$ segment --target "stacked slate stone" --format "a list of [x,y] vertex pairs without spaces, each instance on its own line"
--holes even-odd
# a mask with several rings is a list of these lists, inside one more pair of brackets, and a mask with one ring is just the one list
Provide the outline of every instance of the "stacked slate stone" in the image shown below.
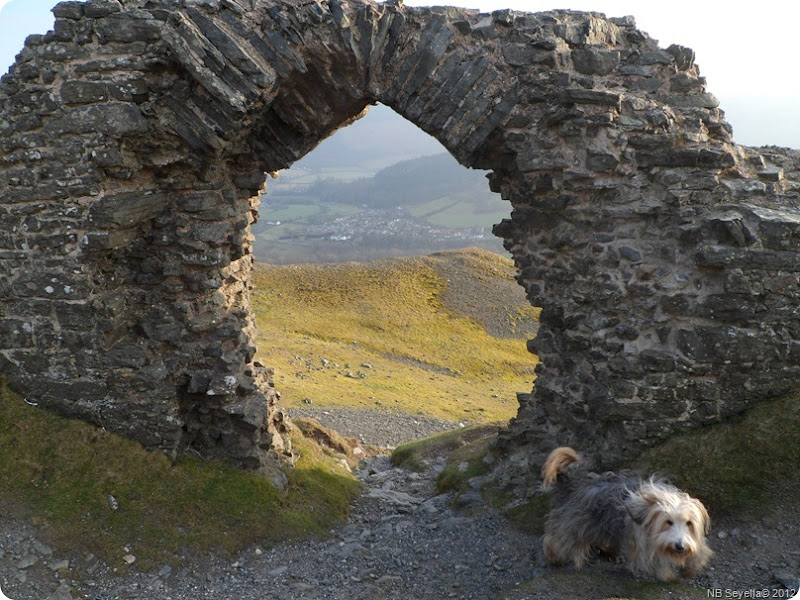
[[683,428],[717,422],[792,386],[800,371],[798,153],[776,148],[753,150],[738,146],[688,47],[661,48],[629,19],[567,11],[528,14],[505,10],[487,14],[458,8],[414,8],[368,1],[186,0],[94,0],[58,4],[53,32],[31,37],[0,86],[0,368],[14,386],[44,406],[93,421],[174,455],[188,450],[228,458],[248,468],[264,468],[291,452],[268,369],[257,361],[249,294],[252,261],[250,227],[258,217],[258,197],[267,173],[285,168],[376,102],[383,102],[441,141],[466,166],[492,170],[488,185],[510,204],[510,217],[494,228],[512,254],[531,303],[543,307],[539,335],[529,346],[541,359],[534,392],[520,394],[520,412],[497,443],[498,473],[527,486],[545,454],[556,444],[572,444],[608,466]]

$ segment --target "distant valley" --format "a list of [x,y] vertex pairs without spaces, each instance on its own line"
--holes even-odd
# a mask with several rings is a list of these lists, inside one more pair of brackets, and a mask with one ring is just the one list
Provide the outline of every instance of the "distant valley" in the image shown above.
[[268,183],[260,209],[260,220],[253,226],[255,256],[260,261],[276,264],[307,262],[337,262],[423,254],[472,246],[482,247],[501,254],[505,252],[499,239],[491,233],[492,226],[510,214],[510,206],[489,190],[484,172],[464,168],[435,140],[386,107],[373,107],[368,116],[332,136],[306,157]]

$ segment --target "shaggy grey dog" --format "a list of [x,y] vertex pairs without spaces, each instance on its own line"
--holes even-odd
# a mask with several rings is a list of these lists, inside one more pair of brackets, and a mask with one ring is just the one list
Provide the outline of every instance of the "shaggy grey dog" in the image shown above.
[[624,559],[634,574],[669,581],[694,577],[708,562],[713,554],[705,541],[710,525],[708,513],[701,502],[662,480],[652,477],[646,480],[634,475],[612,473],[596,474],[570,466],[581,461],[579,456],[572,448],[562,447],[552,451],[542,469],[544,489],[554,488],[553,507],[547,518],[543,543],[545,556],[552,565],[572,562],[577,569],[583,567],[593,554],[597,552]]

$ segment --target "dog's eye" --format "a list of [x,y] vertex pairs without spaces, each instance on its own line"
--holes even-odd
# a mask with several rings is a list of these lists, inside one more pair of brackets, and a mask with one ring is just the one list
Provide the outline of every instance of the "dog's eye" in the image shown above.
[[693,528],[694,526],[693,522],[690,520],[689,522],[688,520],[686,524],[689,529]]
[[674,522],[671,520],[667,520],[666,523],[670,527],[674,525]]

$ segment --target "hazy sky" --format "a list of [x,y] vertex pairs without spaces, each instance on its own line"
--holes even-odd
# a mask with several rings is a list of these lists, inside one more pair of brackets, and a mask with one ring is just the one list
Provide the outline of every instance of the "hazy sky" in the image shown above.
[[[795,60],[800,54],[796,31],[800,20],[800,3],[783,0],[764,0],[754,3],[737,3],[735,8],[729,0],[672,0],[668,3],[631,0],[457,0],[451,3],[488,11],[507,7],[531,12],[560,8],[601,12],[609,16],[635,15],[637,26],[659,41],[663,48],[675,43],[694,48],[701,71],[708,81],[708,89],[719,98],[738,142],[751,145],[773,144],[800,148],[800,83]],[[0,0],[0,73],[6,72],[28,33],[42,33],[51,28],[53,19],[49,9],[56,3],[52,0]],[[440,2],[405,0],[408,5],[426,5]]]

